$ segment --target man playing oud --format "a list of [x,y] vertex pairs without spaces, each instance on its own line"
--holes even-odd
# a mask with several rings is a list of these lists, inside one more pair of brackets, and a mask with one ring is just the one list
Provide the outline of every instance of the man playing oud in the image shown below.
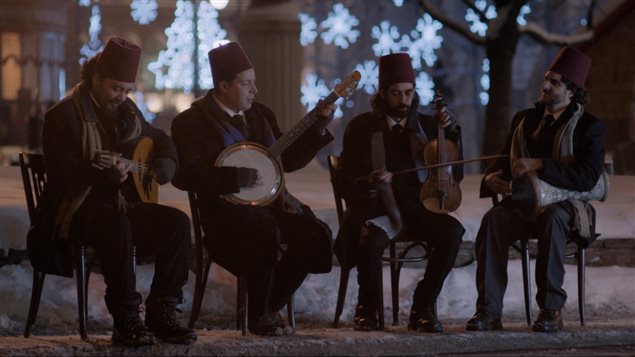
[[[106,285],[106,305],[114,320],[113,342],[129,346],[153,345],[156,337],[169,342],[188,344],[196,340],[195,332],[183,327],[176,321],[175,308],[182,298],[182,286],[187,282],[187,262],[190,244],[190,224],[187,215],[176,209],[152,203],[133,202],[122,195],[122,188],[133,169],[132,165],[116,158],[115,153],[145,137],[153,139],[153,161],[146,163],[150,173],[160,185],[169,182],[174,174],[177,164],[176,148],[167,135],[144,120],[140,111],[127,96],[134,87],[141,50],[138,46],[119,38],[112,38],[103,50],[84,64],[81,75],[82,81],[72,91],[70,95],[54,106],[46,113],[43,131],[43,147],[48,179],[40,221],[35,225],[47,225],[47,221],[55,220],[46,229],[34,230],[42,233],[29,235],[29,250],[34,266],[44,273],[56,273],[72,276],[72,260],[64,260],[60,271],[55,272],[53,267],[39,265],[39,258],[48,256],[46,240],[53,239],[80,240],[94,247],[97,253]],[[145,325],[139,316],[139,307],[142,297],[135,289],[134,245],[138,256],[155,255],[155,274],[146,304]]]
[[[266,106],[255,101],[257,91],[255,69],[238,43],[230,42],[209,52],[214,89],[193,102],[192,106],[174,119],[172,126],[172,137],[178,149],[180,166],[173,184],[181,189],[195,192],[198,196],[206,240],[205,244],[214,261],[235,275],[246,276],[249,295],[248,326],[252,333],[271,336],[294,333],[292,329],[285,326],[278,312],[287,302],[309,273],[325,273],[331,270],[331,232],[327,225],[318,219],[308,207],[283,190],[276,200],[266,205],[239,204],[226,199],[229,195],[262,186],[266,174],[284,174],[260,172],[252,166],[215,165],[218,157],[231,145],[242,142],[253,142],[269,147],[282,135],[273,112]],[[332,118],[331,114],[335,107],[331,104],[318,111],[318,120],[281,155],[281,163],[287,173],[305,167],[318,151],[334,138],[325,128]],[[287,247],[279,259],[281,242]]]

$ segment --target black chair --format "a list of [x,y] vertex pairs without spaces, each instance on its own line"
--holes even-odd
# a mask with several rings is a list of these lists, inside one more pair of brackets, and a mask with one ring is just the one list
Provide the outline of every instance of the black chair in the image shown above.
[[[39,154],[25,153],[19,153],[19,160],[22,179],[25,192],[28,212],[31,223],[34,223],[37,205],[39,204],[44,191],[47,178],[46,173],[46,169],[43,155]],[[95,257],[93,256],[89,257],[87,253],[88,249],[87,245],[78,243],[74,247],[78,303],[79,325],[79,330],[82,340],[87,340],[87,319],[88,315],[87,308],[87,293],[90,274]],[[33,268],[33,279],[31,297],[27,321],[24,333],[24,337],[30,337],[30,330],[36,319],[40,303],[43,285],[46,274]],[[133,245],[133,256],[135,267],[136,265],[136,249]]]
[[[391,275],[391,288],[393,320],[393,325],[398,325],[399,301],[399,283],[400,273],[404,263],[420,262],[428,259],[432,252],[431,247],[424,241],[418,241],[406,233],[402,233],[390,241],[389,248],[389,256],[382,256],[382,261],[390,263]],[[330,175],[336,206],[338,221],[341,227],[342,220],[346,203],[342,194],[338,178],[343,169],[343,164],[342,160],[339,156],[329,155],[328,162]],[[336,329],[339,325],[339,320],[342,313],[345,299],[350,271],[353,267],[342,259],[340,263],[341,270],[337,304],[333,325]],[[379,276],[379,284],[380,290],[379,294],[378,307],[379,312],[378,316],[379,328],[383,329],[385,325],[383,313],[384,309],[383,296],[383,278],[381,273]],[[416,247],[420,247],[424,250],[422,255],[409,257],[408,253]],[[397,245],[400,243],[406,243],[405,247],[397,254]]]
[[[532,239],[529,235],[524,235],[518,241],[510,246],[521,255],[525,309],[527,326],[531,326],[532,322],[531,296],[530,269],[530,258],[536,258],[535,254],[530,253],[529,244],[529,240]],[[566,242],[567,245],[573,244],[577,247],[575,252],[566,256],[567,259],[575,259],[577,263],[578,291],[578,304],[580,325],[585,326],[585,276],[586,254],[586,248],[580,242],[575,233],[571,233]],[[492,202],[494,206],[498,205],[500,201],[498,196],[492,196]]]
[[[193,328],[200,315],[200,311],[211,265],[213,260],[206,250],[204,244],[198,198],[195,192],[189,191],[188,196],[191,212],[195,242],[195,290],[189,322],[188,324],[189,328]],[[236,325],[237,329],[241,329],[243,337],[248,333],[248,298],[247,279],[240,275],[237,278],[237,306]],[[293,302],[293,295],[287,303],[288,324],[295,330],[295,324]]]

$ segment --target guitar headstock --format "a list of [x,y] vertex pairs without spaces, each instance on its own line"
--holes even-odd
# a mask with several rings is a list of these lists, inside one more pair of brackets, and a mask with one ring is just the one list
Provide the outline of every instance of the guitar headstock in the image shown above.
[[346,77],[339,83],[338,83],[333,91],[335,93],[340,97],[346,98],[352,94],[356,89],[358,85],[361,78],[361,75],[359,71],[356,70]]

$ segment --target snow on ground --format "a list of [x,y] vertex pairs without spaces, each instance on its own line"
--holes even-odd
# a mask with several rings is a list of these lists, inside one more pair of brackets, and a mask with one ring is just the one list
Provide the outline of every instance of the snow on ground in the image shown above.
[[[608,318],[635,318],[635,268],[613,267],[587,267],[586,306],[589,320]],[[47,276],[34,333],[46,334],[73,333],[77,328],[77,316],[75,279]],[[26,260],[18,265],[0,267],[0,335],[21,333],[29,306],[32,277],[32,269]],[[2,166],[0,178],[0,249],[24,249],[28,220],[18,168]],[[607,202],[595,204],[598,211],[598,231],[602,233],[600,239],[615,238],[635,238],[635,177],[611,176],[611,193]],[[332,322],[336,303],[340,271],[338,265],[328,274],[310,275],[294,296],[296,315],[301,329],[303,323],[326,327]],[[286,176],[287,186],[292,193],[312,207],[318,216],[324,220],[337,232],[337,221],[327,170],[313,161],[306,169]],[[236,294],[234,276],[214,264],[205,296],[199,325],[210,329],[232,328]],[[447,280],[438,302],[440,319],[462,323],[473,314],[476,296],[474,280],[476,264],[454,269]],[[462,182],[463,204],[457,213],[466,228],[464,240],[473,241],[482,215],[490,206],[490,201],[477,199],[480,176],[469,176]],[[105,286],[101,274],[92,274],[90,279],[89,302],[90,329],[109,331],[111,321],[103,301]],[[512,260],[509,264],[509,283],[505,300],[504,316],[509,319],[524,320],[524,308],[520,261]],[[400,318],[403,324],[409,311],[412,291],[422,275],[421,267],[403,269],[400,284]],[[569,297],[564,313],[566,319],[576,323],[578,318],[577,305],[577,274],[575,265],[566,265],[565,287]],[[189,214],[187,195],[168,185],[159,192],[161,203],[179,208]],[[350,277],[342,323],[350,324],[357,295],[356,271],[352,270]],[[153,272],[153,264],[139,266],[137,272],[137,285],[140,292],[147,296]],[[184,317],[188,316],[192,299],[194,277],[192,273],[185,289]],[[386,308],[386,322],[390,321],[389,269],[384,270],[384,300]],[[537,312],[535,301],[532,309]]]

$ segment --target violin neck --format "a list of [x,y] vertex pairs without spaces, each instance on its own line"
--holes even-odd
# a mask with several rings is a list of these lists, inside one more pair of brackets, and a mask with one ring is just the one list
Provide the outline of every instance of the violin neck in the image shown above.
[[444,129],[440,123],[438,125],[438,131],[437,135],[438,143],[438,163],[442,163],[446,161],[446,154],[445,150],[446,146],[445,141],[445,133]]

